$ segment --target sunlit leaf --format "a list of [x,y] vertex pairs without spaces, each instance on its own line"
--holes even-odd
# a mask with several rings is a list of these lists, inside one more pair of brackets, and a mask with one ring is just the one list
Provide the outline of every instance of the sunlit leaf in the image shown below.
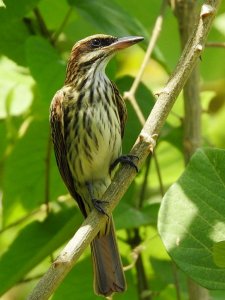
[[221,241],[216,243],[213,245],[213,256],[215,264],[219,267],[224,268],[225,268],[225,241]]
[[[3,214],[4,225],[8,224],[34,209],[38,206],[45,202],[47,184],[48,180],[46,176],[50,176],[49,200],[53,200],[66,191],[58,172],[53,153],[51,152],[50,161],[48,158],[50,132],[48,120],[43,121],[35,121],[31,123],[26,133],[16,144],[10,156],[4,161],[4,172],[3,183],[4,187],[3,200],[4,209]],[[50,173],[46,172],[48,167]]]
[[4,118],[8,115],[9,116],[16,116],[20,115],[26,111],[31,104],[33,99],[32,86],[34,83],[31,76],[28,73],[26,68],[20,67],[10,60],[4,57],[0,61],[0,96],[2,100],[0,103],[0,118]]
[[3,1],[4,0],[0,0],[0,7],[6,8],[6,6]]
[[225,151],[221,150],[208,148],[199,150],[194,155],[185,171],[178,181],[171,187],[165,195],[160,209],[158,226],[161,237],[169,253],[175,261],[178,266],[192,278],[200,284],[211,289],[225,289],[225,269],[218,267],[215,263],[213,250],[214,244],[225,239],[225,202],[224,198],[225,192]]
[[18,235],[9,248],[2,256],[0,259],[0,279],[1,283],[0,288],[0,296],[11,287],[26,276],[29,271],[30,271],[46,257],[49,255],[70,238],[72,237],[82,219],[81,215],[74,209],[67,209],[55,214],[50,214],[48,218],[43,222],[35,221],[28,225],[18,233]]

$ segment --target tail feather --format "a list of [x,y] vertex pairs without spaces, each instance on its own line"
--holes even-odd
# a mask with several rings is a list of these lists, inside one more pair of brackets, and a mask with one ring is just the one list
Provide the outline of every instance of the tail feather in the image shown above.
[[110,229],[107,234],[99,237],[97,236],[93,241],[91,245],[92,255],[94,270],[94,286],[96,294],[108,296],[115,292],[123,292],[126,288],[126,284],[123,269],[115,235],[115,232],[112,217],[109,222]]

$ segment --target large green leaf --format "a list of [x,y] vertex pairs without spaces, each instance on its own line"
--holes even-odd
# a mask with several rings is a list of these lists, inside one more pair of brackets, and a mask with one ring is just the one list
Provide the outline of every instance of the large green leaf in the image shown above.
[[169,253],[180,268],[201,285],[211,289],[225,289],[225,269],[219,266],[215,262],[214,246],[219,242],[225,240],[225,163],[225,150],[213,149],[199,149],[193,156],[186,170],[177,182],[168,190],[163,199],[159,214],[158,228],[163,241]]
[[18,2],[17,0],[5,0],[6,9],[0,9],[0,41],[1,39],[0,48],[0,52],[10,58],[14,60],[19,64],[26,65],[25,56],[25,40],[29,37],[29,33],[27,28],[22,19],[26,14],[36,6],[39,0],[22,0]]
[[155,223],[155,213],[157,209],[158,211],[158,207],[151,205],[144,207],[141,211],[130,204],[126,203],[125,203],[121,202],[116,209],[114,214],[114,218],[116,226],[116,229],[125,229],[136,228],[140,227],[144,225],[148,225],[154,223]]
[[[20,218],[46,201],[46,191],[48,191],[50,200],[55,199],[63,193],[67,193],[65,189],[56,166],[54,155],[51,155],[49,163],[48,160],[48,147],[50,132],[48,120],[42,121],[33,121],[27,130],[25,135],[18,140],[11,154],[7,158],[4,163],[3,184],[4,188],[3,197],[3,220],[5,225],[10,223]],[[48,176],[50,176],[50,183]]]
[[[20,65],[26,65],[25,56],[25,44],[26,40],[29,36],[29,34],[25,26],[22,21],[18,20],[13,20],[13,21],[6,23],[2,24],[0,23],[0,39],[1,41],[0,46],[0,50],[1,54],[3,54],[13,60]],[[1,22],[1,16],[0,18],[0,22]]]
[[73,234],[77,230],[78,226],[82,219],[81,215],[76,209],[65,209],[55,214],[50,214],[44,222],[34,221],[21,230],[18,235],[9,248],[2,256],[0,260],[0,283],[1,281],[0,290],[0,296],[10,288],[26,276],[29,271],[30,271],[46,257],[49,255],[70,238],[71,238]]
[[37,5],[40,0],[20,0],[19,2],[16,0],[5,0],[4,2],[6,6],[6,9],[4,10],[0,10],[0,15],[1,25],[5,23],[7,23],[14,20],[18,20],[22,18],[31,10]]
[[80,13],[82,15],[95,25],[93,26],[99,27],[106,32],[117,35],[126,35],[130,34],[143,36],[148,38],[148,33],[138,20],[131,16],[120,6],[116,2],[112,1],[102,0],[85,0],[81,1],[77,0],[67,0],[70,4],[75,6],[75,7]]
[[63,86],[65,75],[65,63],[60,57],[56,50],[52,47],[48,41],[40,37],[31,37],[27,40],[26,47],[26,54],[28,65],[30,69],[32,75],[36,81],[38,85],[41,100],[45,102],[46,116],[48,116],[48,109],[51,100],[57,90]]

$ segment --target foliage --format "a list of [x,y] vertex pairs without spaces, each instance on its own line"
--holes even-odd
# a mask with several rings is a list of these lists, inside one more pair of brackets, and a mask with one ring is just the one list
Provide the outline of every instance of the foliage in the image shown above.
[[[129,89],[137,72],[153,26],[160,9],[160,0],[143,0],[140,4],[133,0],[92,0],[63,0],[59,1],[49,0],[0,0],[0,97],[0,192],[2,203],[0,241],[0,270],[0,293],[6,295],[1,299],[25,299],[41,274],[46,271],[49,265],[49,257],[55,257],[81,223],[81,217],[76,205],[68,195],[59,175],[52,150],[49,134],[48,114],[50,102],[54,94],[63,84],[66,67],[66,59],[74,42],[85,36],[100,32],[119,35],[142,35],[146,38],[141,48],[135,47],[117,56],[107,69],[110,78],[116,82],[122,94]],[[133,263],[133,249],[139,246],[147,281],[151,290],[152,299],[162,300],[175,298],[179,290],[181,299],[187,299],[186,274],[209,289],[224,289],[225,270],[224,241],[225,212],[224,197],[224,173],[225,148],[224,127],[225,77],[224,48],[206,48],[200,63],[201,76],[202,133],[204,148],[197,151],[193,156],[188,166],[184,168],[182,139],[183,133],[183,119],[182,96],[178,100],[163,129],[159,139],[154,158],[148,160],[129,189],[114,213],[122,258],[125,265]],[[172,11],[168,6],[164,20],[164,25],[152,59],[148,64],[145,74],[136,94],[138,103],[146,118],[154,104],[153,94],[160,90],[168,77],[168,72],[172,71],[179,57],[180,49],[178,28]],[[52,299],[73,299],[76,294],[83,295],[78,299],[94,299],[92,285],[92,275],[89,250],[87,251],[54,295]],[[140,131],[141,126],[131,105],[127,103],[129,115],[123,145],[124,153],[128,153]],[[115,295],[115,299],[138,299],[137,285],[141,278],[138,268],[132,267],[126,274],[128,285],[128,291],[121,295]],[[223,2],[209,37],[209,41],[224,42],[225,32],[225,3]],[[210,292],[213,300],[222,299],[223,291]],[[162,190],[168,191],[162,198]],[[160,237],[157,232],[157,221]],[[137,232],[139,240],[135,239]]]

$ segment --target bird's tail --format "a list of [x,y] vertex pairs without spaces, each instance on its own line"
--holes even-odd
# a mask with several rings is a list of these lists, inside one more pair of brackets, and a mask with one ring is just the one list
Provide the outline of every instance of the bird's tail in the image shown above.
[[112,217],[111,217],[108,225],[109,229],[106,235],[97,236],[91,244],[92,258],[93,262],[94,274],[94,286],[96,294],[108,296],[115,292],[123,292],[126,288],[126,283],[122,265],[120,255],[118,249]]

